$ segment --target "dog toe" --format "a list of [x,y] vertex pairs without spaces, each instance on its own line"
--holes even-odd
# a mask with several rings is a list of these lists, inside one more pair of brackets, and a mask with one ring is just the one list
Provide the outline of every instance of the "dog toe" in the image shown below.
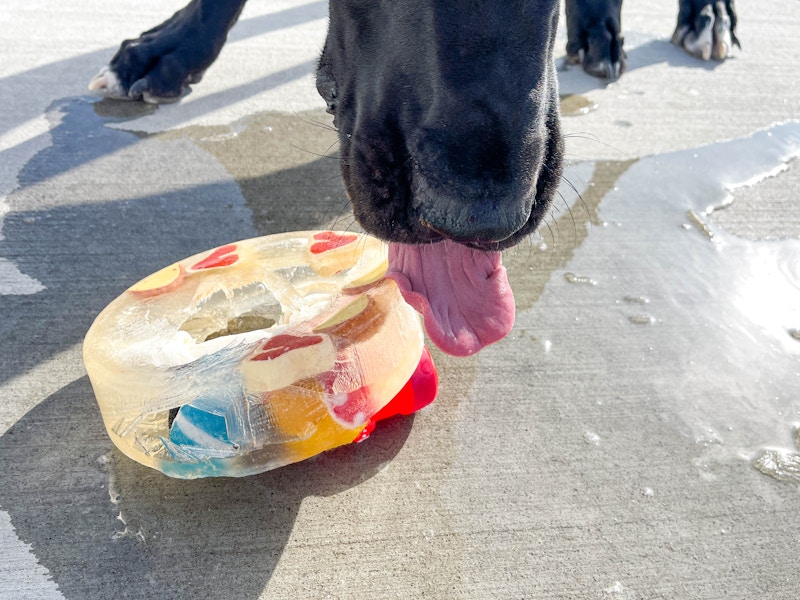
[[705,61],[712,60],[723,60],[729,57],[732,47],[739,44],[734,32],[735,22],[735,14],[728,10],[726,2],[719,0],[713,3],[706,4],[689,22],[680,22],[680,18],[672,37],[672,43],[681,47],[688,53],[695,57]]

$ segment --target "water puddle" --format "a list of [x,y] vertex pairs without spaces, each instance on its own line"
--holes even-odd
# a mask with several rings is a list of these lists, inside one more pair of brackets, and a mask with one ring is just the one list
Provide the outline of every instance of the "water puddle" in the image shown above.
[[577,275],[571,272],[566,272],[564,275],[565,280],[571,283],[589,285],[597,285],[597,282],[593,279],[587,276],[583,276]]
[[126,538],[131,538],[143,544],[146,542],[146,537],[141,527],[134,530],[130,524],[128,517],[124,515],[121,507],[122,497],[116,475],[113,452],[109,452],[98,457],[97,463],[101,471],[105,473],[108,479],[107,488],[110,502],[117,512],[116,520],[121,523],[122,529],[116,529],[110,536],[112,540],[117,541]]
[[584,96],[579,94],[562,94],[560,97],[560,111],[562,116],[568,117],[585,115],[597,110],[598,105]]
[[[677,415],[694,446],[692,463],[703,480],[714,480],[722,463],[750,464],[778,480],[800,482],[800,455],[791,434],[800,414],[800,239],[761,237],[753,240],[727,231],[718,221],[737,222],[737,197],[758,197],[760,189],[791,190],[794,160],[800,153],[800,123],[788,122],[737,140],[645,158],[613,168],[613,163],[581,164],[571,166],[566,174],[583,198],[551,223],[551,244],[567,238],[559,251],[528,249],[526,263],[551,262],[554,274],[529,305],[530,283],[524,285],[518,303],[522,306],[517,327],[547,341],[548,351],[530,358],[545,386],[549,382],[547,370],[564,369],[574,372],[569,386],[555,382],[563,390],[584,384],[583,395],[620,402],[624,395],[645,398],[649,409]],[[583,426],[605,440],[608,436],[575,401],[573,406],[559,406],[561,413],[583,420]],[[518,267],[510,267],[512,286],[526,275],[512,272]],[[593,365],[601,377],[579,377]]]
[[158,109],[158,105],[148,103],[104,98],[100,100],[94,100],[91,105],[96,115],[107,123],[120,123],[130,121],[155,113]]

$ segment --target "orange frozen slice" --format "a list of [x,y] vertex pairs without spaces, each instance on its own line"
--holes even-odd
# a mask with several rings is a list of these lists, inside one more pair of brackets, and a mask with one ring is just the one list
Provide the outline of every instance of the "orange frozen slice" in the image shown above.
[[292,385],[265,395],[265,402],[272,420],[277,428],[294,440],[286,442],[286,448],[296,460],[301,460],[331,448],[350,443],[359,432],[360,428],[349,429],[336,422],[331,416],[323,400],[324,390],[322,383],[315,379],[311,378],[297,382]]

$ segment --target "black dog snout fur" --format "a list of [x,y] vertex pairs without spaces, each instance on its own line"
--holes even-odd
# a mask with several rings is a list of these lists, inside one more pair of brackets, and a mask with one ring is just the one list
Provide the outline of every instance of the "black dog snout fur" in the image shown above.
[[542,0],[482,3],[461,0],[374,2],[367,7],[351,0],[331,0],[328,35],[318,70],[318,88],[332,111],[339,131],[343,178],[357,218],[367,231],[390,241],[417,243],[446,238],[480,247],[502,248],[511,245],[535,229],[552,197],[561,173],[562,144],[558,120],[558,89],[552,56],[557,16],[557,1]]

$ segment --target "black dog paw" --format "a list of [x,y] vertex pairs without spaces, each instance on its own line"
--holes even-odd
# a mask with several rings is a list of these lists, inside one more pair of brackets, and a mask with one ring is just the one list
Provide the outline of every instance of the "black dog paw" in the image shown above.
[[683,48],[690,54],[703,60],[724,60],[729,56],[733,46],[741,47],[735,33],[737,18],[732,0],[681,0],[677,24],[672,37],[672,43]]
[[228,30],[235,22],[245,1],[215,2],[211,0],[193,0],[190,4],[160,25],[141,34],[139,38],[124,41],[108,65],[102,69],[90,82],[89,89],[107,97],[122,99],[142,100],[152,103],[175,102],[188,92],[189,85],[200,81],[205,71],[218,56],[225,42]]
[[621,0],[604,0],[598,1],[576,0],[567,0],[565,7],[566,12],[568,36],[566,64],[581,64],[588,74],[604,79],[615,80],[626,70],[626,55],[623,49],[624,39],[621,32]]

